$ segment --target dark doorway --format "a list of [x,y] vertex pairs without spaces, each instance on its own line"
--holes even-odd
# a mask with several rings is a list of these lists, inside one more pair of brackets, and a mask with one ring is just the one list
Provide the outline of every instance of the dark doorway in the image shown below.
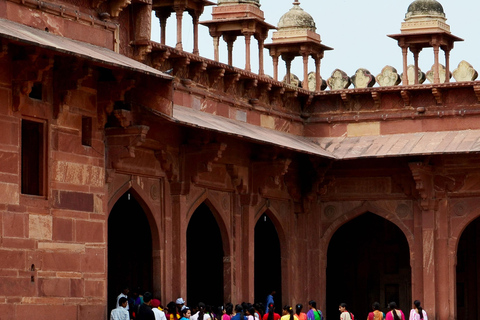
[[356,319],[366,319],[373,302],[378,301],[383,311],[387,312],[386,305],[393,300],[405,314],[410,310],[411,298],[411,276],[409,246],[405,236],[397,226],[383,218],[371,213],[366,213],[354,219],[338,229],[330,241],[327,254],[327,318],[334,318],[339,316],[338,306],[341,302],[346,302]]
[[145,214],[141,206],[131,193],[127,191],[117,202],[113,208],[108,219],[108,303],[109,311],[116,306],[116,298],[121,291],[123,286],[128,286],[131,292],[135,292],[139,287],[141,291],[148,291],[152,292],[152,237],[149,223]]
[[254,250],[254,294],[255,302],[260,302],[265,303],[267,296],[273,291],[275,291],[274,300],[277,313],[283,308],[282,301],[281,254],[280,243],[277,231],[271,219],[264,213],[257,222],[255,227]]
[[463,232],[458,245],[456,278],[457,312],[457,319],[468,320],[478,320],[480,313],[480,287],[477,285],[480,280],[480,219],[476,218]]
[[223,285],[224,281],[223,264],[223,243],[219,227],[215,218],[206,204],[202,204],[196,210],[190,220],[187,230],[187,302],[189,306],[195,306],[200,302],[213,306],[219,306],[223,305],[224,290]]

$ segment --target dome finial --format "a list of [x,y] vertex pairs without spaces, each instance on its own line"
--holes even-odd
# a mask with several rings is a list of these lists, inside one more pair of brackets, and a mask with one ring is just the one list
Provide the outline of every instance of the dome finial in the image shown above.
[[293,3],[293,5],[300,5],[300,1],[299,0],[295,0]]

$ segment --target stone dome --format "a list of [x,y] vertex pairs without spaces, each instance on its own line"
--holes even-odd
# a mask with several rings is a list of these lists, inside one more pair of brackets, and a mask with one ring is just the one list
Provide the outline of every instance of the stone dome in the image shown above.
[[407,12],[405,17],[406,19],[411,18],[418,16],[433,16],[445,18],[445,14],[443,8],[441,4],[435,0],[416,0],[408,6]]
[[254,4],[260,7],[260,0],[218,0],[218,5],[231,4],[238,4],[249,3]]
[[283,30],[296,29],[304,29],[309,30],[315,32],[316,28],[315,22],[311,15],[306,12],[299,6],[300,2],[295,2],[293,7],[286,13],[281,17],[277,26],[279,31]]

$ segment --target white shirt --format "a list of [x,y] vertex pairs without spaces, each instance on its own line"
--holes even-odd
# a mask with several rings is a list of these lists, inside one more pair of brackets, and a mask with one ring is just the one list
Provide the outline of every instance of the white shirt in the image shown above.
[[114,309],[111,311],[110,320],[130,320],[129,313],[126,309],[121,306]]
[[160,310],[157,308],[152,308],[152,310],[155,316],[155,320],[167,320],[164,312]]
[[[127,300],[128,302],[128,296],[122,293],[120,293],[117,297],[116,308],[119,308],[120,304],[119,306],[119,301],[121,297],[125,297]],[[126,310],[128,311],[129,309],[129,305],[127,302]]]
[[204,314],[203,319],[198,319],[199,315],[199,312],[195,313],[197,314],[192,315],[190,319],[193,320],[209,320],[211,319],[209,315],[205,313]]

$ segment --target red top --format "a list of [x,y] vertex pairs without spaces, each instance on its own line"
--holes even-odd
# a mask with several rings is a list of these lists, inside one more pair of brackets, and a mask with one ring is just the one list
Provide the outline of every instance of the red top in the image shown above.
[[[274,320],[280,320],[281,316],[277,313],[274,313]],[[263,316],[263,320],[268,320],[268,313],[267,313]]]

